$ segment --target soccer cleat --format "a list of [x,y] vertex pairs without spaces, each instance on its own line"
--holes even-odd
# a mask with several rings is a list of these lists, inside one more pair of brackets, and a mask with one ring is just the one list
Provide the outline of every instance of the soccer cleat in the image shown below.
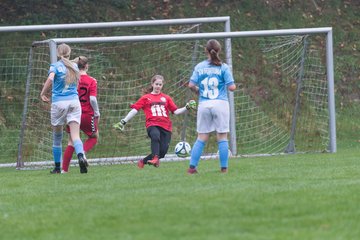
[[60,174],[61,172],[61,170],[56,168],[55,168],[49,172],[52,174]]
[[187,172],[189,174],[197,174],[198,173],[196,169],[197,168],[189,168]]
[[140,160],[137,162],[138,168],[142,169],[143,167],[144,169],[144,162],[142,158],[141,160]]
[[154,166],[155,167],[159,167],[160,163],[160,161],[157,155],[155,155],[151,161],[150,159],[147,163]]
[[85,173],[89,172],[87,170],[88,164],[86,160],[83,155],[79,154],[80,156],[78,157],[78,161],[80,169],[80,173]]
[[221,169],[221,173],[227,173],[228,171],[229,170],[225,167],[222,167]]
[[61,174],[67,174],[68,172],[69,171],[61,170]]

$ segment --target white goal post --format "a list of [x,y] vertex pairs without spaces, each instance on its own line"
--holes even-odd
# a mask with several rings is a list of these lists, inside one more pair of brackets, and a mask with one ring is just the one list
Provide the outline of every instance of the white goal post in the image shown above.
[[[244,72],[238,72],[237,66],[233,66],[233,41],[246,38],[261,38],[276,37],[275,43],[264,43],[265,47],[262,51],[264,66],[264,71],[273,71],[271,77],[275,77],[276,74],[281,76],[278,80],[282,86],[270,96],[265,95],[278,85],[276,84],[265,89],[263,85],[254,88],[247,86],[229,94],[231,113],[230,149],[233,155],[238,156],[242,154],[242,150],[239,146],[249,147],[248,154],[267,154],[290,153],[312,151],[321,151],[336,152],[335,102],[334,89],[332,28],[306,28],[302,29],[267,30],[259,31],[172,34],[125,36],[65,38],[55,38],[44,41],[37,41],[33,43],[34,47],[48,45],[50,49],[50,62],[57,62],[56,47],[58,43],[66,43],[72,45],[79,45],[79,51],[97,52],[102,45],[116,43],[120,45],[138,43],[149,43],[162,45],[157,49],[152,45],[154,52],[159,55],[163,50],[167,55],[163,57],[169,64],[178,60],[182,64],[174,75],[179,77],[184,81],[188,80],[194,64],[192,54],[197,51],[191,44],[185,48],[192,50],[185,56],[172,56],[183,53],[181,43],[198,43],[198,41],[213,38],[223,40],[225,56],[225,60],[233,70],[237,84]],[[120,109],[116,102],[120,97],[109,92],[103,102],[110,109],[103,109],[109,113],[105,116],[107,127],[111,128],[111,123],[116,121],[129,109]],[[145,76],[137,85],[120,77],[110,84],[119,91],[124,88],[133,88],[133,91],[145,85],[151,76]],[[325,48],[323,53],[317,58],[313,57],[316,48],[315,44],[308,46],[307,37],[319,34],[324,36]],[[171,83],[174,88],[170,95],[180,92],[175,98],[179,105],[184,103],[186,92],[177,82]],[[294,90],[294,100],[290,100],[291,104],[279,102],[278,96],[286,95],[283,91],[289,86],[288,92]],[[304,143],[309,136],[321,138],[319,145],[328,145],[323,148],[319,147],[311,148],[308,143]],[[128,131],[133,131],[129,136],[135,136],[138,131],[144,131],[138,122],[130,127]],[[129,150],[124,156],[132,159],[142,153]],[[154,73],[154,69],[169,73],[174,70],[155,66],[150,72]],[[124,97],[129,102],[137,100],[133,94]],[[264,107],[263,103],[276,98],[277,107],[272,102]],[[286,53],[277,52],[269,57],[265,55],[279,49]],[[302,139],[295,144],[295,135],[303,135]],[[112,152],[110,156],[104,156],[105,159],[113,159],[117,153]],[[207,153],[211,154],[217,152],[212,144],[212,149],[208,149]],[[259,88],[264,89],[262,98],[258,98]],[[262,126],[258,133],[255,125],[266,125],[271,127]],[[194,116],[188,127],[194,128]],[[294,146],[307,145],[299,151]],[[139,64],[148,57],[143,58],[132,64]],[[117,45],[111,48],[113,52],[121,47]],[[301,134],[299,128],[309,127]],[[325,58],[323,72],[321,57]],[[240,49],[235,49],[238,55],[242,56]],[[280,112],[282,106],[290,108]],[[176,45],[175,51],[170,51],[175,43]],[[143,75],[142,69],[135,75]],[[193,62],[187,65],[180,61]],[[310,112],[305,114],[301,110],[304,110]],[[312,117],[314,122],[307,121]],[[92,45],[88,50],[86,45]],[[289,35],[288,39],[281,38]],[[268,111],[272,104],[273,109]],[[124,149],[130,146],[125,144]],[[298,121],[305,118],[304,122]],[[135,142],[140,141],[140,136]],[[202,55],[197,59],[203,59]],[[118,144],[122,144],[120,138]],[[246,120],[251,118],[250,123]],[[194,130],[191,134],[195,135]],[[253,94],[254,90],[258,91]]]

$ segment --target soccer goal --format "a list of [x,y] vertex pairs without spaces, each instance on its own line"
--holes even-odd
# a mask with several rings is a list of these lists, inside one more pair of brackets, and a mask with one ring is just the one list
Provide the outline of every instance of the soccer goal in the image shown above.
[[[26,82],[30,71],[35,70],[29,67],[32,63],[28,58],[37,57],[38,52],[33,54],[32,50],[29,51],[33,42],[47,39],[63,37],[73,37],[118,36],[154,34],[174,34],[190,32],[217,32],[230,31],[230,16],[217,16],[217,17],[152,20],[123,21],[119,22],[82,23],[64,24],[38,25],[14,26],[0,26],[0,81],[1,85],[0,92],[0,167],[15,166],[20,162],[21,164],[22,151],[19,151],[22,146],[22,134],[26,123],[22,117],[22,113],[27,111],[27,108],[24,109],[24,103],[27,103],[27,87],[31,90],[31,86],[26,86]],[[43,57],[44,66],[50,63],[49,58]]]
[[[177,106],[183,106],[189,98],[197,98],[187,89],[186,84],[196,63],[205,58],[203,49],[207,39],[214,38],[219,40],[225,48],[222,57],[232,68],[235,80],[238,87],[234,93],[229,93],[231,104],[231,123],[230,144],[233,155],[240,156],[312,152],[336,152],[335,116],[332,45],[332,28],[314,28],[312,29],[299,29],[235,32],[168,34],[158,35],[99,37],[71,38],[60,38],[34,42],[30,59],[26,109],[24,117],[23,131],[20,155],[23,162],[39,162],[51,159],[51,134],[49,114],[49,105],[40,102],[38,95],[47,72],[49,59],[56,61],[56,46],[60,43],[67,43],[72,47],[74,56],[83,55],[90,57],[90,74],[98,80],[99,94],[98,98],[101,113],[99,145],[87,157],[97,162],[108,163],[127,161],[136,161],[149,152],[149,140],[146,135],[143,116],[141,112],[127,124],[124,134],[112,130],[112,125],[123,117],[130,110],[129,105],[137,100],[141,95],[141,89],[149,84],[151,76],[155,74],[162,74],[165,78],[164,92],[172,96]],[[196,138],[196,113],[191,113],[184,116],[172,116],[174,127],[168,159],[178,160],[171,155],[172,150],[177,142],[184,139],[192,144]],[[204,155],[210,157],[216,157],[216,142],[214,136],[206,147]]]

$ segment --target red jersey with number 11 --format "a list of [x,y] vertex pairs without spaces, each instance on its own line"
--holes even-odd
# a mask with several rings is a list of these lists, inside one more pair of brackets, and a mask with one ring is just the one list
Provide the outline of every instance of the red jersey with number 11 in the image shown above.
[[97,83],[96,79],[91,77],[88,75],[81,75],[80,78],[78,86],[78,90],[79,98],[81,105],[82,109],[82,113],[85,114],[94,115],[94,111],[90,103],[90,96],[97,96]]
[[144,95],[135,103],[130,106],[132,108],[138,110],[143,109],[145,116],[146,120],[145,124],[146,128],[153,126],[158,126],[163,128],[168,131],[172,132],[172,123],[169,116],[169,112],[173,113],[178,108],[170,96],[162,93],[156,94],[149,93]]

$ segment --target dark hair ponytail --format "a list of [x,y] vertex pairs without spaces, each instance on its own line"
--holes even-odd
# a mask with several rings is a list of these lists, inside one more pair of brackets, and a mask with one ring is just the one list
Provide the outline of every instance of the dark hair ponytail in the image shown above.
[[85,70],[86,66],[87,63],[88,65],[88,59],[84,56],[79,56],[72,60],[74,62],[78,65],[79,70]]
[[211,39],[207,42],[206,47],[206,51],[210,54],[210,58],[211,64],[218,66],[219,66],[222,64],[222,60],[220,59],[219,54],[221,50],[221,46],[219,42],[218,41],[214,39]]

